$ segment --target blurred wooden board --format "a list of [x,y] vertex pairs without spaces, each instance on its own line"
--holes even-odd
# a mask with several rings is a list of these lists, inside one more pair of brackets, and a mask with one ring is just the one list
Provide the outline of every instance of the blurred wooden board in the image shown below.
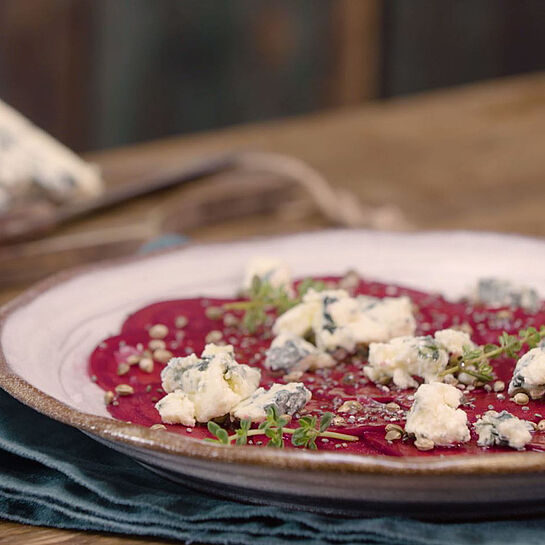
[[[200,135],[166,140],[93,154],[88,157],[103,166],[106,179],[114,184],[140,173],[215,153],[239,149],[259,149],[289,154],[305,160],[324,174],[335,185],[351,189],[367,204],[397,203],[417,227],[423,229],[479,229],[509,231],[541,236],[545,235],[545,141],[545,74],[535,74],[511,79],[493,81],[468,87],[267,124],[247,126]],[[197,239],[226,238],[300,230],[322,226],[320,219],[300,216],[295,209],[281,221],[273,215],[198,229],[190,235]],[[39,529],[0,521],[0,543],[12,544],[85,543],[90,542],[110,545],[140,543],[138,539],[57,530]],[[161,196],[154,195],[77,222],[64,228],[63,232],[72,232],[90,227],[125,224],[138,219],[151,204],[160,204]],[[0,295],[5,300],[15,294],[8,292]]]
[[[88,157],[102,165],[107,180],[126,179],[127,175],[207,154],[239,149],[260,149],[293,155],[306,161],[325,175],[333,184],[351,189],[366,203],[378,204],[392,202],[398,204],[418,227],[425,229],[458,228],[508,230],[538,235],[545,231],[541,211],[545,196],[545,186],[542,182],[545,172],[545,74],[536,74],[511,79],[497,80],[458,89],[432,93],[278,122],[234,128],[201,135],[171,139],[94,154]],[[108,223],[132,212],[126,211],[95,217],[93,222]],[[268,232],[273,226],[263,225]]]

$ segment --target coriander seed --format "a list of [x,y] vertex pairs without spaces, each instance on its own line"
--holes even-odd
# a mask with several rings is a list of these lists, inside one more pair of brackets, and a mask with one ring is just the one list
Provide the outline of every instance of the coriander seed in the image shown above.
[[128,396],[134,394],[134,388],[131,386],[127,384],[120,384],[115,387],[115,389],[116,393],[121,396]]
[[184,328],[188,323],[188,319],[186,316],[182,315],[175,317],[175,324],[176,328]]
[[127,363],[123,362],[119,364],[117,370],[117,375],[120,376],[124,375],[128,373],[130,369],[130,365]]
[[402,427],[400,425],[391,423],[385,426],[385,430],[386,432],[393,431],[399,431],[402,435],[404,432],[404,431]]
[[167,363],[173,356],[172,352],[168,350],[164,349],[158,349],[153,352],[153,358],[157,361],[161,363]]
[[207,334],[205,339],[206,343],[216,343],[222,340],[223,336],[222,332],[218,330],[212,330]]
[[125,362],[132,366],[138,364],[140,360],[140,356],[136,354],[131,354],[133,355],[128,356]]
[[494,392],[500,392],[504,391],[505,387],[505,383],[502,381],[499,380],[494,382],[493,387]]
[[148,348],[152,351],[153,351],[166,348],[166,344],[164,340],[160,339],[152,339],[148,344]]
[[139,365],[140,370],[141,370],[147,373],[151,373],[152,372],[154,367],[154,363],[152,359],[147,357],[141,359],[138,365]]
[[419,450],[424,451],[432,450],[435,446],[435,444],[432,440],[425,438],[418,438],[414,443],[415,447]]
[[512,399],[513,401],[519,405],[524,405],[528,404],[529,400],[529,396],[525,393],[521,392],[518,392]]
[[205,313],[206,317],[212,320],[218,320],[222,317],[224,312],[222,308],[220,307],[215,306],[211,306],[206,308]]
[[398,440],[402,437],[402,433],[398,430],[396,429],[392,429],[385,434],[385,439],[388,441],[393,441]]
[[149,330],[149,336],[155,339],[162,339],[166,337],[168,335],[169,331],[167,326],[163,324],[154,324]]
[[227,327],[236,327],[240,324],[240,320],[234,315],[230,313],[228,313],[223,316],[223,324]]

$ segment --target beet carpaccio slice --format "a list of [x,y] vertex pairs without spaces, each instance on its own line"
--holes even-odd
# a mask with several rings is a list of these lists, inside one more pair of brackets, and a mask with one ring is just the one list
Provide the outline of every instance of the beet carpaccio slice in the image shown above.
[[[264,325],[252,336],[244,335],[237,325],[225,326],[223,318],[214,319],[207,316],[206,309],[211,306],[216,307],[239,299],[216,299],[203,297],[160,302],[147,306],[129,316],[124,323],[119,334],[102,341],[91,354],[88,367],[91,378],[105,391],[113,391],[118,384],[129,384],[135,394],[118,397],[107,407],[113,418],[145,426],[162,423],[154,404],[166,394],[161,387],[160,373],[166,364],[156,361],[152,373],[144,372],[135,364],[122,377],[117,374],[119,364],[126,361],[129,356],[144,351],[150,340],[149,328],[157,323],[167,325],[169,332],[164,339],[167,349],[175,356],[185,356],[193,352],[200,354],[211,331],[220,332],[223,341],[233,345],[237,362],[261,368],[261,386],[267,387],[276,382],[284,382],[281,374],[274,374],[263,366],[266,351],[272,340],[271,325]],[[482,387],[465,389],[466,403],[461,407],[466,411],[472,435],[470,442],[459,446],[439,447],[427,452],[417,450],[411,440],[386,441],[385,426],[390,423],[404,425],[406,412],[412,404],[414,389],[400,390],[374,384],[367,379],[363,371],[366,360],[359,354],[342,359],[334,368],[307,372],[300,379],[312,393],[312,399],[300,414],[320,415],[327,410],[335,414],[331,430],[358,436],[360,441],[346,443],[332,439],[318,438],[318,449],[365,455],[412,456],[436,456],[507,451],[507,447],[478,447],[472,424],[487,410],[506,410],[518,417],[536,423],[545,418],[545,400],[530,401],[528,405],[520,406],[509,400],[507,393],[488,391]],[[478,344],[495,343],[503,330],[516,335],[520,328],[545,324],[545,305],[533,314],[523,310],[489,309],[466,302],[449,302],[440,296],[382,283],[361,280],[353,293],[379,297],[408,295],[414,304],[417,323],[416,335],[433,334],[436,330],[467,324],[472,328],[472,340]],[[199,424],[193,428],[177,425],[167,425],[168,431],[200,439],[211,437],[205,424]],[[513,359],[501,358],[492,362],[498,380],[509,383],[515,363]],[[545,451],[545,432],[536,431],[526,450]],[[347,401],[356,401],[351,410],[346,413]],[[341,279],[329,277],[319,279],[334,283]],[[284,442],[287,448],[293,448],[287,434]],[[253,437],[252,444],[262,444],[259,437]]]

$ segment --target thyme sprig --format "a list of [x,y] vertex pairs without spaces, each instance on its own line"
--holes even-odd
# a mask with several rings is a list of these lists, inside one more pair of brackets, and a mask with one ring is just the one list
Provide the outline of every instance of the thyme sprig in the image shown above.
[[290,434],[292,445],[317,450],[316,439],[322,437],[352,442],[360,440],[357,436],[327,431],[332,421],[333,414],[328,412],[323,414],[318,423],[317,416],[306,416],[299,419],[297,428],[285,428],[290,419],[280,415],[276,406],[272,405],[267,409],[266,418],[257,429],[251,429],[251,420],[247,419],[241,420],[239,428],[231,435],[223,428],[213,421],[208,422],[208,430],[217,439],[206,439],[206,441],[229,445],[234,441],[236,445],[243,445],[247,443],[249,436],[265,436],[269,439],[267,446],[278,448],[284,448],[284,434]]
[[533,327],[519,330],[518,335],[511,335],[504,331],[498,338],[498,344],[488,344],[472,349],[464,347],[463,353],[457,362],[442,373],[442,376],[455,373],[462,372],[466,373],[474,377],[481,382],[488,382],[494,379],[494,372],[489,360],[505,355],[511,358],[518,358],[522,349],[526,344],[530,349],[536,347],[545,337],[545,325],[542,325],[539,331]]
[[266,321],[268,311],[274,310],[278,314],[282,314],[294,306],[300,303],[305,293],[311,288],[321,292],[325,287],[323,282],[310,279],[303,280],[297,287],[297,295],[291,295],[287,289],[283,286],[277,287],[272,286],[269,282],[254,275],[251,286],[248,292],[248,300],[223,304],[224,310],[244,310],[243,325],[250,333],[254,333],[256,329]]

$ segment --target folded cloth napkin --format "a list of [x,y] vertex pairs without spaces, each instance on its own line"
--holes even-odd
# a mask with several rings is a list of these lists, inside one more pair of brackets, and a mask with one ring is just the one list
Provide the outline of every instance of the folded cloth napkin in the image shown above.
[[[43,526],[112,532],[177,539],[188,543],[272,545],[289,542],[317,545],[337,544],[396,545],[483,544],[536,545],[545,543],[545,518],[517,521],[478,522],[453,524],[424,522],[408,519],[389,517],[360,519],[328,516],[276,507],[248,505],[207,495],[161,478],[144,468],[128,457],[105,447],[75,429],[52,420],[21,404],[0,389],[0,518]],[[163,247],[174,241],[169,240],[158,244]]]
[[485,544],[536,545],[545,543],[545,520],[541,518],[521,521],[480,522],[448,524],[389,517],[365,519],[335,517],[265,506],[248,505],[207,495],[163,479],[147,470],[128,457],[99,444],[75,429],[52,420],[19,403],[0,390],[0,517],[29,524],[78,529],[104,531],[184,540],[189,543],[272,545],[289,542],[318,545],[335,544],[417,545],[462,544]]

